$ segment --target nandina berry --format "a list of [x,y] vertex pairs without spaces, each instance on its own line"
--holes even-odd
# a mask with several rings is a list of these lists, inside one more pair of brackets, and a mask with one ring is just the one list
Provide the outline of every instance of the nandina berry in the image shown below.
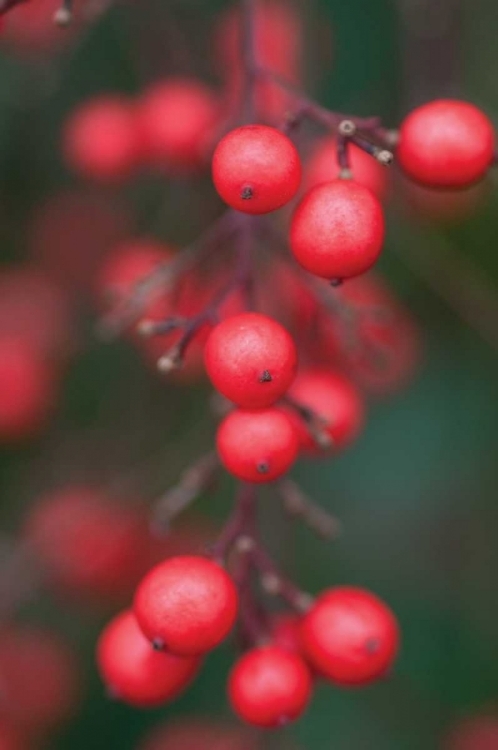
[[198,556],[178,556],[169,559],[154,567],[139,584],[134,601],[134,611],[140,626],[146,637],[158,646],[162,645],[173,653],[184,656],[203,654],[219,645],[229,633],[237,616],[238,602],[237,590],[231,578],[220,565],[204,557]]
[[299,448],[299,442],[296,430],[290,418],[282,410],[274,408],[252,411],[236,409],[227,415],[218,428],[217,439],[217,448],[221,460],[227,470],[241,480],[256,483],[263,483],[273,481],[287,472],[296,460]]
[[[384,199],[387,195],[389,184],[389,171],[375,159],[357,146],[349,144],[349,158],[353,181],[362,185],[370,190],[380,199]],[[339,170],[337,159],[337,140],[332,137],[325,137],[317,143],[305,166],[303,180],[306,190],[310,189],[321,184],[329,182],[337,177]]]
[[442,750],[496,750],[498,747],[498,720],[495,716],[484,715],[470,717],[463,720],[458,723],[445,738],[442,746]]
[[130,595],[144,571],[144,567],[148,560],[149,539],[147,526],[141,514],[133,508],[112,502],[103,491],[93,487],[71,485],[42,497],[31,509],[25,524],[24,538],[37,558],[51,585],[60,593],[86,603],[100,603],[120,601]]
[[6,266],[0,272],[0,336],[8,335],[28,342],[43,354],[56,357],[70,350],[73,336],[69,298],[53,278],[36,267],[29,264],[19,266]]
[[64,125],[63,138],[63,151],[68,166],[85,177],[100,181],[119,181],[128,177],[134,168],[140,156],[140,147],[134,114],[131,104],[117,96],[104,95],[85,102],[73,111]]
[[356,686],[365,685],[385,676],[394,662],[399,646],[399,628],[395,616],[385,603],[368,591],[352,587],[337,587],[324,592],[302,619],[301,634],[303,651],[309,661],[318,672],[336,684]]
[[407,116],[401,125],[397,150],[397,158],[401,166],[408,176],[421,183],[435,187],[462,188],[482,178],[490,166],[494,155],[495,141],[493,125],[484,113],[468,102],[449,99],[442,99],[430,102],[415,109]]
[[308,667],[300,656],[280,647],[271,645],[252,649],[244,654],[235,664],[229,677],[228,690],[231,705],[240,718],[255,726],[269,728],[281,726],[300,717],[308,705],[311,696],[312,682]]
[[252,409],[270,406],[286,392],[295,375],[297,357],[296,348],[290,335],[280,324],[267,316],[256,313],[247,312],[228,318],[215,327],[208,338],[204,352],[206,370],[215,388],[231,401],[242,407]]
[[2,698],[0,704],[0,715],[14,724],[36,734],[48,731],[70,719],[77,710],[81,693],[81,678],[73,651],[53,633],[30,626],[10,626],[3,629],[0,634],[0,671],[2,690]]
[[11,723],[2,719],[0,722],[0,750],[28,750],[28,742]]
[[145,158],[154,166],[163,166],[175,170],[195,169],[201,166],[205,161],[207,150],[220,114],[220,106],[217,96],[204,84],[194,79],[182,78],[173,78],[160,81],[151,86],[137,102],[137,122]]
[[[331,448],[337,450],[346,447],[359,435],[364,423],[364,403],[360,393],[351,381],[338,372],[327,369],[310,369],[299,372],[289,391],[289,396],[298,404],[311,411],[320,421],[322,428],[331,439]],[[300,439],[301,449],[312,454],[320,454],[321,450],[314,439],[303,417],[291,408],[288,413],[292,415]]]
[[270,624],[271,641],[273,645],[297,654],[302,654],[301,637],[301,616],[292,612],[283,612],[272,616]]
[[282,207],[292,199],[298,190],[301,178],[301,164],[299,155],[295,147],[288,137],[274,128],[262,125],[247,125],[231,131],[220,141],[213,155],[212,173],[215,186],[222,199],[233,208],[249,214],[265,214]]
[[305,269],[314,274],[332,280],[340,280],[362,274],[375,263],[381,251],[384,238],[384,219],[381,204],[369,189],[351,180],[336,180],[315,187],[306,194],[296,208],[292,220],[290,234],[291,249],[296,259]]
[[165,651],[154,650],[151,644],[144,636],[131,610],[125,610],[116,616],[103,631],[97,644],[97,662],[100,674],[111,696],[133,706],[144,708],[157,706],[176,699],[191,682],[198,672],[201,662],[199,657],[186,657],[175,655]]
[[138,745],[137,750],[255,750],[259,747],[256,743],[252,733],[241,727],[228,724],[217,723],[206,718],[199,719],[190,717],[186,719],[173,721],[169,720],[153,728]]
[[[104,260],[96,281],[96,290],[102,306],[113,308],[126,302],[137,289],[138,285],[155,272],[160,266],[168,263],[171,259],[173,250],[168,246],[151,239],[143,238],[138,238],[120,244],[113,249]],[[156,290],[150,294],[142,310],[142,317],[153,321],[164,320],[172,313],[171,299],[169,295],[162,294]]]
[[35,436],[44,426],[54,406],[56,398],[57,374],[53,365],[30,340],[18,337],[2,336],[0,340],[0,442],[8,442],[21,440]]

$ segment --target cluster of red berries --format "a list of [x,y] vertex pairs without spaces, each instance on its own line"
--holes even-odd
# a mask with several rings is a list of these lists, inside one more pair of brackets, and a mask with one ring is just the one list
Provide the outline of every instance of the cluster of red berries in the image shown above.
[[[338,587],[323,593],[304,615],[275,620],[274,630],[266,642],[247,651],[234,665],[228,683],[229,698],[235,712],[248,723],[262,727],[275,727],[298,718],[304,711],[311,697],[314,675],[344,686],[365,685],[386,676],[398,651],[399,635],[396,619],[388,607],[371,593],[357,588]],[[112,696],[139,707],[155,706],[174,699],[185,689],[199,671],[204,656],[223,641],[231,631],[237,617],[238,597],[234,582],[222,567],[208,558],[195,556],[179,556],[160,563],[149,572],[138,586],[132,610],[126,610],[115,617],[103,632],[98,645],[97,659],[104,682]]]
[[65,125],[63,145],[66,162],[77,172],[88,178],[99,181],[114,182],[128,178],[141,166],[181,173],[198,170],[207,160],[212,142],[220,125],[221,110],[217,95],[207,86],[194,79],[182,78],[170,78],[153,84],[136,102],[114,95],[103,95],[86,102],[74,111]]

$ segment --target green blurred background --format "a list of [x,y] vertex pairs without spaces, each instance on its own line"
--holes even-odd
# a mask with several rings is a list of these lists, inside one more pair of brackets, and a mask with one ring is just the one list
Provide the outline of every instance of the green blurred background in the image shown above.
[[[470,218],[444,223],[418,219],[394,201],[390,205],[388,240],[380,268],[420,322],[424,340],[424,362],[414,383],[404,393],[372,404],[367,431],[355,448],[335,461],[300,464],[294,473],[306,490],[341,519],[346,532],[333,545],[316,541],[307,530],[292,526],[272,507],[265,508],[267,536],[301,586],[314,592],[335,582],[368,586],[387,599],[402,620],[403,650],[392,679],[367,690],[347,692],[321,685],[307,715],[283,736],[304,750],[429,750],[439,747],[442,734],[460,715],[498,706],[498,495],[498,363],[495,350],[421,278],[429,270],[431,282],[446,293],[449,278],[454,308],[469,297],[472,316],[477,309],[474,265],[492,290],[498,286],[498,187],[494,176],[489,194]],[[29,57],[4,44],[0,52],[0,249],[2,263],[29,257],[29,219],[48,195],[72,183],[59,158],[58,139],[61,120],[76,102],[98,91],[137,92],[151,74],[179,64],[178,48],[195,70],[205,71],[209,52],[208,26],[222,3],[209,0],[137,4],[131,3],[108,9],[76,42],[55,56]],[[48,435],[28,447],[0,451],[0,492],[4,530],[15,532],[26,505],[49,481],[81,474],[114,478],[125,468],[145,497],[167,486],[210,439],[211,429],[205,406],[206,391],[164,386],[123,342],[106,346],[95,340],[88,302],[74,291],[81,312],[78,336],[79,353],[66,374],[62,403]],[[359,114],[379,114],[393,127],[411,106],[434,96],[455,94],[476,102],[498,123],[497,50],[498,7],[494,0],[355,0],[311,0],[301,5],[310,30],[310,88],[330,107]],[[132,750],[143,729],[161,718],[194,713],[227,716],[224,683],[232,658],[231,644],[211,656],[198,682],[176,705],[147,714],[107,701],[93,667],[93,647],[102,621],[62,609],[41,596],[27,610],[26,615],[66,633],[76,643],[88,677],[88,697],[76,722],[48,745],[54,748]],[[144,227],[174,242],[188,241],[219,210],[207,182],[191,193],[187,185],[142,178],[113,197],[127,213],[132,228]],[[229,509],[232,487],[228,484],[214,497],[201,500],[202,510],[220,520]],[[316,37],[317,17],[330,24],[331,36]],[[156,37],[148,56],[140,42],[150,34]],[[271,734],[267,747],[292,747]],[[173,14],[177,33],[173,45],[170,20]],[[484,306],[478,319],[494,312]],[[149,22],[161,17],[163,26]]]

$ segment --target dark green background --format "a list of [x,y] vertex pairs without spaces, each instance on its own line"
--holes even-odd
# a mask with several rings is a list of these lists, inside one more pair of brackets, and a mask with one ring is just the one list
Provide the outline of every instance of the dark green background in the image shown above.
[[[367,431],[354,450],[332,462],[300,465],[294,472],[306,489],[341,518],[347,532],[332,546],[317,541],[305,530],[291,528],[272,508],[267,508],[268,535],[301,585],[313,591],[334,583],[364,584],[388,599],[399,616],[403,631],[403,650],[392,680],[361,692],[320,687],[309,712],[289,734],[305,749],[364,750],[430,750],[438,747],[441,734],[460,715],[494,704],[498,696],[498,513],[497,492],[498,400],[496,352],[407,267],[404,257],[422,257],[426,264],[446,253],[444,276],[454,274],[452,258],[463,256],[479,267],[492,288],[498,284],[498,190],[493,185],[487,200],[472,219],[448,226],[417,222],[390,206],[388,241],[380,267],[420,321],[424,337],[424,365],[415,383],[404,393],[372,405]],[[71,182],[58,157],[59,126],[64,116],[77,101],[100,90],[138,91],[151,71],[175,65],[166,29],[174,13],[195,69],[210,51],[206,25],[222,2],[130,3],[107,12],[72,48],[48,64],[28,61],[7,50],[0,52],[0,260],[26,257],[26,223],[34,207],[49,192]],[[25,449],[0,452],[0,492],[5,530],[15,530],[24,506],[52,478],[74,470],[114,477],[123,468],[148,462],[135,482],[146,497],[166,486],[210,438],[204,394],[159,385],[124,344],[102,345],[94,340],[83,300],[80,332],[82,351],[67,373],[62,403],[49,436]],[[313,44],[314,91],[330,107],[362,114],[379,114],[393,126],[410,106],[430,97],[457,93],[478,103],[498,122],[498,9],[493,0],[424,3],[416,16],[410,14],[411,2],[380,0],[303,2],[310,29],[317,14],[333,26],[333,60],[325,65],[321,45]],[[49,599],[35,602],[26,614],[66,632],[76,642],[88,676],[88,698],[76,723],[49,747],[131,750],[144,727],[161,717],[195,712],[227,715],[223,684],[232,659],[231,645],[211,656],[199,681],[175,706],[147,715],[107,701],[94,671],[92,648],[101,623],[53,607]],[[141,179],[120,197],[135,208],[136,224],[148,227],[165,191],[172,209],[153,223],[158,235],[179,242],[189,239],[217,208],[206,183],[190,198],[186,186]],[[141,60],[136,37],[147,32],[147,14],[159,14],[165,25],[156,29],[156,60]],[[229,507],[231,486],[204,500],[203,508],[220,519]]]

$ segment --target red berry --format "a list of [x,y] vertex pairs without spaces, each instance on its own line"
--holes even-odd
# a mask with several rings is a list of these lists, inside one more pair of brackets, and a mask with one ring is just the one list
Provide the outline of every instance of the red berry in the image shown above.
[[[289,392],[289,396],[301,405],[313,411],[324,423],[324,429],[332,440],[332,448],[336,450],[346,447],[357,437],[363,427],[364,419],[364,405],[362,397],[357,389],[349,380],[339,373],[324,369],[303,370],[298,374]],[[290,410],[299,435],[302,450],[318,455],[322,452],[314,440],[304,420],[294,410]]]
[[297,356],[295,345],[290,335],[281,325],[269,317],[256,313],[243,313],[227,319],[215,327],[207,341],[204,354],[206,370],[215,388],[231,401],[244,408],[263,408],[271,405],[286,392],[295,375]]
[[237,661],[230,674],[228,688],[230,702],[235,712],[245,721],[259,727],[271,728],[281,726],[298,718],[305,710],[311,697],[312,683],[310,673],[304,661],[296,654],[276,646],[265,646],[250,650]]
[[301,639],[301,616],[297,614],[289,612],[275,614],[271,619],[271,636],[272,644],[282,649],[298,654],[302,654]]
[[32,437],[38,433],[45,424],[55,403],[56,391],[56,373],[52,365],[29,340],[17,337],[1,337],[0,342],[0,442],[16,441]]
[[63,147],[67,164],[73,169],[88,178],[100,181],[118,181],[128,177],[135,166],[140,155],[135,119],[131,105],[117,96],[101,96],[84,103],[72,112],[64,127],[63,138]]
[[484,716],[475,716],[464,720],[457,724],[446,738],[443,744],[443,750],[496,750],[498,747],[498,720],[496,717],[483,715]]
[[182,657],[163,651],[156,651],[144,636],[131,610],[126,610],[115,617],[102,632],[97,647],[97,663],[102,678],[111,696],[137,707],[153,707],[173,700],[181,694],[197,674],[201,660],[197,657]]
[[96,488],[81,486],[69,486],[42,497],[31,509],[25,528],[24,536],[55,589],[85,603],[118,602],[130,595],[143,573],[144,561],[148,560],[149,537],[147,527],[141,515],[135,509],[111,502],[106,494]]
[[213,130],[219,118],[220,110],[218,99],[208,87],[198,81],[185,78],[174,78],[156,83],[148,89],[138,103],[137,115],[143,149],[146,157],[152,165],[165,166],[174,169],[194,169],[202,166]]
[[229,633],[236,618],[238,606],[237,590],[232,580],[222,567],[206,558],[198,556],[177,556],[157,565],[147,574],[138,587],[134,601],[134,611],[141,628],[150,641],[163,645],[173,653],[186,656],[203,654],[219,645]]
[[53,729],[71,718],[77,709],[81,693],[80,674],[73,653],[64,642],[52,633],[32,627],[20,626],[2,629],[0,640],[0,670],[2,690],[2,698],[0,706],[0,715],[16,725],[37,734]]
[[441,100],[430,102],[417,108],[408,115],[401,125],[397,150],[397,159],[408,176],[417,181],[435,187],[462,188],[482,178],[490,166],[494,155],[495,141],[493,125],[483,112],[470,103],[456,100]]
[[169,720],[154,728],[139,745],[136,750],[257,750],[255,739],[248,731],[240,727],[216,723],[207,719],[199,719],[190,717],[186,719],[173,721]]
[[288,137],[272,127],[260,125],[247,125],[231,131],[218,144],[213,157],[213,180],[216,188],[222,199],[233,208],[249,214],[265,214],[282,207],[292,199],[298,190],[301,178],[301,165],[298,152]]
[[381,205],[377,198],[366,188],[356,182],[345,180],[337,180],[316,187],[307,193],[296,208],[291,224],[290,237],[291,249],[296,259],[305,269],[314,274],[331,280],[348,278],[364,273],[375,263],[381,251],[384,238],[384,219]]
[[318,672],[338,685],[366,685],[386,675],[392,665],[397,654],[399,643],[399,630],[397,621],[391,610],[377,597],[366,590],[350,587],[337,587],[324,592],[316,601],[314,605],[303,618],[301,633],[304,653]]
[[[389,171],[375,159],[357,146],[350,144],[349,149],[349,157],[353,181],[362,185],[370,190],[380,199],[385,199],[388,189]],[[320,140],[316,145],[306,165],[304,172],[304,181],[306,190],[331,181],[336,177],[339,171],[337,159],[337,140],[332,137],[327,137]]]
[[218,428],[217,439],[217,447],[220,458],[227,470],[238,478],[248,482],[263,483],[273,481],[288,471],[296,459],[299,448],[298,436],[290,418],[281,410],[274,407],[265,410],[249,411],[237,409],[228,414]]

